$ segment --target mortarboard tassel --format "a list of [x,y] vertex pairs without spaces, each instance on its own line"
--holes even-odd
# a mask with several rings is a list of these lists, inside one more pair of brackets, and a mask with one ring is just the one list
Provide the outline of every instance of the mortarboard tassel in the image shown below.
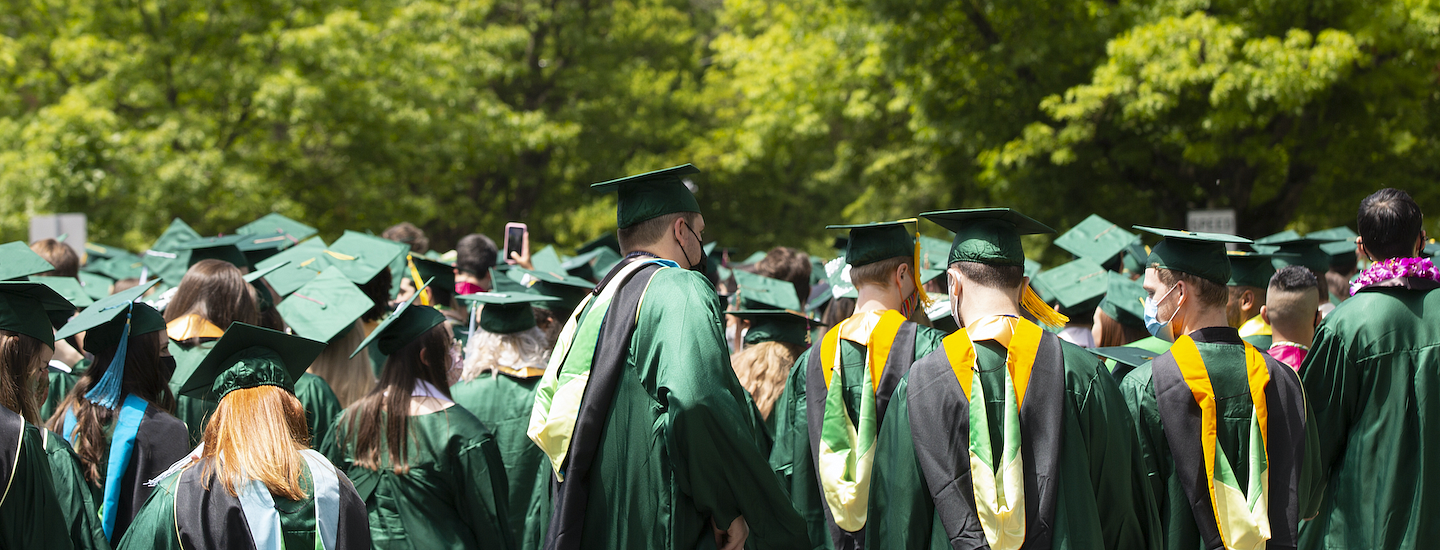
[[920,280],[921,252],[921,248],[917,232],[917,237],[915,242],[912,277],[916,286],[916,295],[922,310],[927,309],[933,305],[934,299],[928,296]]
[[[407,253],[406,260],[409,272],[416,288],[419,289],[424,286],[422,277],[413,261],[413,257]],[[429,294],[423,293],[418,297],[418,302],[422,305],[428,306],[432,305]]]
[[130,331],[131,312],[133,311],[133,302],[127,307],[126,320],[115,355],[103,376],[91,390],[85,394],[85,398],[97,405],[113,410],[119,405],[122,386],[124,365],[128,350],[128,338]]
[[1060,313],[1040,299],[1031,286],[1027,284],[1023,289],[1021,303],[1023,309],[1035,318],[1037,322],[1055,328],[1063,328],[1069,320],[1066,316]]

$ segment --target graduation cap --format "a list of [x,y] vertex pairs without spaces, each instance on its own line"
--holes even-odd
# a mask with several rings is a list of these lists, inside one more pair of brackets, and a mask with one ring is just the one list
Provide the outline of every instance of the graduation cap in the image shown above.
[[[449,290],[453,293],[455,283],[454,266],[426,258],[416,256],[412,254],[410,258],[416,272],[411,274],[417,287],[423,281],[430,280],[435,287]],[[418,273],[418,277],[413,276]]]
[[138,279],[142,273],[144,265],[140,256],[115,249],[110,249],[116,253],[109,258],[91,258],[81,267],[80,272],[87,272],[101,275],[111,280]]
[[1288,255],[1274,257],[1272,263],[1277,270],[1292,265],[1298,265],[1307,268],[1321,275],[1329,270],[1331,256],[1321,249],[1320,245],[1332,242],[1326,240],[1303,237],[1291,229],[1254,241],[1252,248],[1261,253],[1283,253]]
[[331,264],[326,260],[331,257],[327,252],[323,240],[316,238],[308,240],[257,263],[257,271],[280,296],[287,296],[314,278]]
[[1345,226],[1339,226],[1307,233],[1305,236],[1309,238],[1327,241],[1350,241],[1352,244],[1358,236],[1356,232]]
[[179,218],[174,218],[169,226],[142,256],[141,262],[153,277],[161,278],[161,290],[178,285],[190,265],[190,250],[182,245],[189,242],[203,238],[195,230]]
[[112,257],[118,254],[129,254],[129,252],[120,247],[117,247],[90,242],[86,242],[83,246],[87,262],[92,259],[103,259]]
[[183,243],[180,247],[190,251],[188,262],[189,267],[208,258],[227,262],[241,269],[246,269],[250,267],[249,260],[236,244],[248,238],[242,235],[229,235],[227,236],[204,237]]
[[1123,325],[1142,329],[1145,325],[1142,300],[1148,295],[1140,282],[1132,280],[1127,276],[1113,272],[1107,272],[1106,281],[1106,293],[1099,306],[1106,315]]
[[768,255],[767,251],[762,250],[754,252],[737,265],[750,265],[755,264],[763,260]]
[[617,192],[617,223],[619,228],[623,229],[663,215],[680,212],[700,212],[699,204],[681,177],[689,175],[698,174],[699,170],[689,163],[679,166],[644,173],[593,184],[591,188],[605,193]]
[[553,246],[547,246],[539,251],[531,254],[530,261],[535,270],[542,271],[563,271],[561,258]]
[[750,323],[743,340],[746,346],[755,345],[765,342],[779,342],[805,346],[809,345],[809,330],[811,322],[804,314],[788,309],[742,309],[726,313]]
[[74,311],[74,307],[59,294],[45,284],[26,281],[0,281],[0,330],[6,330],[35,338],[54,349],[54,329],[48,313],[54,311]]
[[960,330],[958,325],[951,313],[951,301],[947,298],[938,300],[930,307],[926,309],[926,314],[932,324],[933,328],[940,330],[948,334]]
[[532,307],[537,306],[544,307],[544,303],[561,301],[559,298],[527,292],[488,292],[465,295],[458,298],[465,301],[484,304],[479,314],[478,326],[488,332],[498,334],[511,334],[534,328],[536,324]]
[[606,247],[599,247],[561,263],[561,271],[573,276],[591,280],[597,280],[605,274],[609,274],[609,269],[622,259],[618,253]]
[[348,230],[324,253],[328,256],[325,261],[340,268],[356,285],[363,285],[382,272],[390,268],[392,264],[409,252],[409,247],[405,244],[362,233]]
[[284,236],[285,245],[281,249],[297,243],[317,234],[317,229],[277,213],[270,213],[237,229],[236,234],[255,235],[262,237],[277,236]]
[[1037,275],[1037,279],[1049,289],[1062,308],[1062,314],[1071,317],[1087,311],[1093,312],[1106,293],[1109,285],[1108,271],[1098,263],[1082,257]]
[[429,281],[422,285],[406,300],[399,305],[393,313],[384,319],[350,355],[351,359],[374,341],[380,353],[387,356],[392,355],[434,327],[445,321],[445,316],[433,307],[422,306],[412,307],[415,301],[429,285]]
[[1042,264],[1036,261],[1026,258],[1023,265],[1023,275],[1032,279],[1042,270]]
[[30,249],[28,245],[20,240],[0,245],[0,281],[23,280],[28,276],[55,270],[54,266]]
[[917,266],[920,273],[920,282],[923,284],[943,275],[948,267],[948,260],[951,241],[921,235],[917,238],[920,248],[919,262]]
[[60,340],[82,332],[86,332],[85,345],[87,351],[97,355],[102,352],[112,352],[112,359],[100,380],[85,394],[85,398],[95,404],[114,410],[119,404],[123,386],[125,362],[129,338],[165,330],[166,324],[161,313],[145,303],[135,301],[160,281],[154,280],[146,284],[135,286],[95,302],[60,328],[55,337]]
[[1126,273],[1143,274],[1145,267],[1145,263],[1149,255],[1149,251],[1138,236],[1123,250],[1122,263],[1122,268]]
[[1053,243],[1078,257],[1087,259],[1103,266],[1127,249],[1137,236],[1097,215],[1093,214],[1057,238]]
[[[594,288],[594,283],[583,279],[558,273],[518,270],[522,277],[528,281],[528,287],[530,291],[542,295],[558,298],[558,302],[548,302],[540,306],[552,310],[558,317],[567,318],[580,303]],[[498,285],[496,291],[503,290]]]
[[610,248],[618,254],[621,250],[616,233],[612,232],[606,232],[584,244],[577,250],[577,254],[582,254],[600,247]]
[[344,334],[353,326],[354,321],[360,318],[373,307],[373,302],[336,267],[331,266],[292,293],[288,298],[280,302],[276,307],[285,321],[295,333],[306,338],[327,343]]
[[910,225],[915,222],[911,220],[841,225],[829,225],[825,229],[838,230],[849,230],[849,238],[845,255],[846,260],[852,267],[865,265],[879,261],[897,257],[914,257],[916,250],[916,241],[910,229]]
[[1226,244],[1251,244],[1249,239],[1231,235],[1147,227],[1136,225],[1134,229],[1161,236],[1163,240],[1154,247],[1146,261],[1146,265],[1188,273],[1223,286],[1229,282],[1231,269],[1227,256]]
[[89,296],[77,278],[69,277],[34,276],[27,278],[32,282],[42,283],[49,287],[62,297],[73,305],[75,309],[83,309],[94,303],[94,299]]
[[735,270],[733,274],[735,278],[743,309],[765,309],[798,310],[801,306],[800,300],[792,283],[771,278],[740,270]]
[[1264,254],[1233,251],[1228,253],[1231,270],[1228,286],[1249,286],[1263,289],[1268,287],[1270,279],[1276,272],[1271,254]]
[[1130,346],[1115,346],[1112,347],[1086,348],[1092,353],[1100,357],[1114,360],[1119,363],[1128,367],[1127,371],[1138,368],[1151,361],[1160,354],[1142,348]]
[[1009,208],[982,208],[925,212],[921,216],[956,233],[950,248],[947,265],[963,261],[1005,266],[1023,266],[1025,258],[1020,235],[1053,233],[1053,229]]
[[77,278],[87,296],[93,300],[98,300],[110,295],[110,291],[114,284],[115,280],[100,274],[88,272],[82,270],[77,273]]
[[237,235],[238,239],[236,246],[244,255],[248,263],[253,266],[266,259],[295,244],[292,236],[283,234],[271,235],[243,234],[245,235]]
[[296,381],[325,349],[326,343],[252,325],[236,322],[229,327],[204,358],[182,383],[178,393],[197,398],[223,399],[231,391],[262,386],[276,386],[293,393]]

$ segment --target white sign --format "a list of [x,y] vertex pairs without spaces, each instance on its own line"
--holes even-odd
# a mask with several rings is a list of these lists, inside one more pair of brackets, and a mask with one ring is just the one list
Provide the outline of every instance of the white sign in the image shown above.
[[1236,215],[1234,209],[1217,209],[1215,210],[1192,210],[1187,213],[1186,227],[1189,231],[1215,233],[1232,235],[1236,234]]
[[60,214],[35,216],[30,218],[29,233],[29,243],[49,238],[59,239],[62,235],[66,237],[63,242],[72,248],[79,257],[84,257],[84,244],[87,239],[87,216],[83,213],[64,213]]

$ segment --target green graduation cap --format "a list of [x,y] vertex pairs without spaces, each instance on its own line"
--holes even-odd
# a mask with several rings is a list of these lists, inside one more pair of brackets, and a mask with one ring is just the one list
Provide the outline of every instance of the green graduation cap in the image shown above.
[[1432,242],[1426,244],[1422,250],[1422,255],[1433,258],[1440,254],[1440,244]]
[[111,352],[111,361],[102,377],[84,396],[91,402],[112,410],[119,405],[123,388],[124,370],[129,338],[165,330],[166,324],[161,313],[145,303],[135,301],[160,281],[154,280],[146,284],[136,286],[107,297],[86,309],[58,330],[56,339],[68,338],[82,331],[86,333],[85,348],[93,354]]
[[573,276],[591,280],[596,280],[608,273],[610,268],[622,259],[618,253],[606,247],[599,247],[572,258],[562,263],[559,270]]
[[1123,251],[1122,262],[1122,267],[1125,273],[1139,274],[1143,274],[1145,267],[1145,263],[1149,255],[1149,251],[1144,245],[1142,240],[1137,236]]
[[250,267],[249,261],[237,245],[248,238],[242,235],[229,235],[225,236],[204,237],[183,243],[180,247],[190,251],[188,262],[190,266],[207,259],[212,259],[224,261],[242,269],[246,269]]
[[11,243],[0,244],[0,281],[23,280],[28,276],[55,270],[54,266],[30,249],[28,245],[21,241],[9,242]]
[[102,259],[112,257],[119,253],[129,254],[129,252],[119,247],[90,242],[86,242],[84,245],[85,258],[87,262],[92,259]]
[[1352,243],[1359,236],[1356,232],[1345,226],[1339,226],[1307,233],[1305,236],[1309,238],[1327,241],[1348,241]]
[[1142,348],[1130,346],[1116,346],[1112,347],[1089,348],[1086,350],[1100,357],[1114,360],[1127,367],[1126,371],[1136,369],[1153,360],[1158,354]]
[[1273,265],[1272,255],[1266,254],[1233,251],[1228,253],[1231,270],[1228,286],[1248,286],[1262,289],[1267,288],[1270,280],[1276,270]]
[[535,270],[542,271],[564,271],[562,267],[563,262],[555,248],[552,246],[546,246],[539,251],[531,254],[531,264]]
[[1161,236],[1164,239],[1153,248],[1145,264],[1150,266],[1188,273],[1223,286],[1229,282],[1231,269],[1227,256],[1226,244],[1250,244],[1251,240],[1231,235],[1158,228],[1142,226],[1133,226],[1134,229]]
[[82,270],[77,273],[77,278],[86,294],[93,300],[98,300],[110,295],[110,291],[114,284],[115,280],[100,274],[90,272]]
[[282,248],[295,244],[317,234],[319,230],[277,213],[270,213],[237,229],[235,233],[244,235],[273,236],[284,236],[286,244]]
[[253,266],[264,260],[297,243],[292,236],[284,234],[272,235],[243,234],[238,236],[236,246],[244,255],[248,263]]
[[344,334],[352,327],[353,323],[373,307],[373,302],[336,267],[330,266],[275,306],[294,333],[307,338],[327,343]]
[[350,354],[352,358],[374,342],[382,355],[392,355],[434,327],[445,321],[445,316],[433,307],[424,306],[412,307],[413,303],[429,285],[430,281],[422,285],[406,300],[399,305],[394,312],[383,320],[357,348]]
[[860,266],[896,257],[914,257],[916,239],[909,228],[916,221],[912,220],[842,225],[830,225],[825,229],[838,230],[850,230],[845,257],[850,266]]
[[921,235],[917,238],[920,245],[920,253],[918,269],[920,273],[920,282],[923,284],[943,275],[948,267],[949,250],[952,241]]
[[764,250],[760,250],[752,253],[737,265],[752,265],[760,262],[767,256],[768,252]]
[[478,326],[488,332],[498,334],[510,334],[527,330],[536,326],[532,306],[544,307],[544,303],[561,301],[559,298],[526,292],[488,292],[465,295],[457,299],[484,305],[479,314]]
[[[594,288],[594,283],[583,279],[558,273],[517,270],[522,276],[530,291],[542,295],[558,298],[559,301],[541,304],[541,306],[551,310],[559,317],[564,318],[568,317],[580,303]],[[503,290],[498,285],[496,291]]]
[[1053,233],[1053,229],[1009,208],[980,208],[928,212],[920,215],[955,233],[947,265],[962,261],[1007,266],[1023,266],[1025,258],[1020,235]]
[[582,254],[590,251],[596,248],[603,247],[610,248],[618,254],[621,250],[616,232],[606,232],[587,242],[577,249],[577,254]]
[[455,286],[455,278],[453,265],[417,256],[412,254],[411,259],[422,280],[431,280],[437,288],[453,290]]
[[92,305],[94,301],[85,290],[77,278],[67,277],[35,276],[29,276],[30,281],[44,284],[59,294],[79,310]]
[[267,267],[253,271],[244,276],[244,280],[248,283],[254,283],[289,265],[290,261],[286,260],[278,263],[271,264]]
[[1090,260],[1098,264],[1105,265],[1119,255],[1136,239],[1136,235],[1097,215],[1093,214],[1057,238],[1053,243],[1078,257]]
[[201,239],[200,235],[181,219],[175,218],[167,228],[149,249],[144,252],[141,260],[143,265],[149,271],[149,276],[161,279],[160,289],[164,290],[178,285],[190,265],[190,250],[182,245],[191,241]]
[[733,271],[741,300],[741,307],[748,310],[755,309],[799,310],[801,306],[800,300],[792,283],[763,276],[737,269]]
[[1086,311],[1093,311],[1105,294],[1109,285],[1108,271],[1099,264],[1086,258],[1080,258],[1037,275],[1036,279],[1047,287],[1062,307],[1062,314],[1073,317],[1072,313],[1082,313]]
[[831,298],[858,298],[858,291],[851,281],[849,275],[850,266],[845,257],[841,256],[826,263],[827,281],[831,288]]
[[257,263],[257,273],[264,272],[262,276],[281,297],[288,295],[314,278],[331,264],[325,260],[330,257],[326,250],[323,240],[317,238],[308,240]]
[[1271,262],[1277,270],[1290,265],[1300,265],[1320,274],[1327,272],[1330,264],[1330,255],[1319,247],[1331,241],[1302,236],[1291,229],[1254,241],[1252,248],[1261,253],[1285,253],[1285,256],[1275,256]]
[[220,339],[180,386],[179,393],[193,397],[220,400],[234,390],[265,386],[277,386],[293,393],[296,381],[325,349],[326,343],[238,322],[231,325]]
[[683,165],[593,184],[592,188],[606,193],[617,192],[617,223],[619,228],[623,229],[663,215],[680,212],[701,212],[698,203],[682,178],[688,175],[699,174],[699,170],[689,163]]
[[1114,272],[1108,272],[1106,279],[1106,293],[1099,306],[1105,314],[1123,325],[1142,329],[1145,325],[1143,310],[1143,300],[1147,294],[1140,282],[1132,280],[1127,276]]
[[73,306],[54,290],[44,284],[26,281],[0,281],[0,329],[30,336],[39,340],[54,349],[54,331],[49,312],[74,311]]
[[743,309],[725,313],[750,323],[743,340],[745,345],[750,346],[766,342],[779,342],[805,346],[809,346],[810,319],[792,310],[782,309]]
[[98,274],[112,280],[138,279],[142,273],[144,265],[140,256],[116,249],[111,249],[117,252],[114,256],[107,258],[93,258],[87,261],[80,271]]
[[1042,269],[1042,264],[1036,261],[1026,258],[1023,267],[1023,275],[1033,279]]
[[337,241],[330,246],[325,259],[329,264],[337,266],[357,285],[362,285],[368,282],[381,272],[390,268],[392,263],[400,259],[403,266],[403,257],[410,249],[405,244],[362,233],[347,230]]

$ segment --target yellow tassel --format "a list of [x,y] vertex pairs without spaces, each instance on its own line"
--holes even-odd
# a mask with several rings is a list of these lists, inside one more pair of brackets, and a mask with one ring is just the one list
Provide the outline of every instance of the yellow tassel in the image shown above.
[[917,238],[915,239],[914,256],[914,270],[913,277],[916,287],[916,295],[922,310],[927,309],[933,305],[934,299],[928,296],[920,281],[921,253],[920,243],[918,237],[918,219],[917,221]]
[[[410,275],[416,289],[420,289],[424,284],[420,274],[411,257],[408,253],[406,259]],[[422,292],[418,299],[421,305],[428,306],[432,305],[431,302],[429,292]]]
[[1030,286],[1026,285],[1022,293],[1022,308],[1032,316],[1040,323],[1055,328],[1063,328],[1070,319],[1046,304],[1034,291]]

